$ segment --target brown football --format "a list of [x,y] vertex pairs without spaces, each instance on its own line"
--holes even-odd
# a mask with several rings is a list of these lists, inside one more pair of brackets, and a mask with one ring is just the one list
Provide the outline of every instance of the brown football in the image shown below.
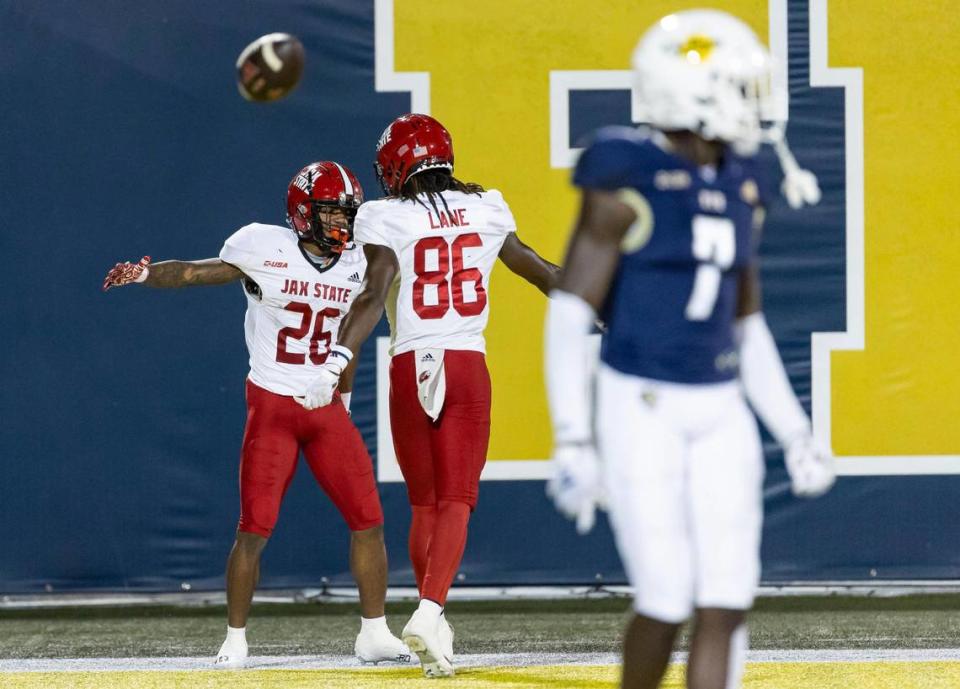
[[303,45],[296,37],[283,33],[273,33],[259,37],[246,47],[237,59],[238,87],[240,92],[247,100],[261,102],[275,101],[288,95],[296,86],[303,72],[305,57]]

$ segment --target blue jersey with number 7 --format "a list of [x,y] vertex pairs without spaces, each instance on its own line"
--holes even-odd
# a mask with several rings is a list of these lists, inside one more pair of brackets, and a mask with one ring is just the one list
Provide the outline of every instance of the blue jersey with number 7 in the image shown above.
[[699,169],[695,164],[670,152],[664,135],[649,130],[610,126],[599,131],[578,161],[572,181],[580,188],[613,191],[637,212],[637,218],[622,242],[620,261],[601,315],[607,326],[601,350],[601,360],[618,371],[642,377],[687,384],[717,383],[735,378],[739,370],[734,331],[740,273],[756,256],[756,235],[763,218],[762,190],[764,186],[755,159],[740,157],[728,149],[718,169]]

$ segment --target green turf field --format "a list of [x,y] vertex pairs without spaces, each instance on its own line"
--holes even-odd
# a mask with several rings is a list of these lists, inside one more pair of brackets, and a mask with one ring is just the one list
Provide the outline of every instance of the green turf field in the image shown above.
[[[46,658],[208,656],[216,652],[225,630],[225,610],[222,606],[196,607],[137,607],[0,610],[0,659]],[[752,649],[845,649],[960,648],[960,595],[925,595],[890,598],[761,598],[750,618]],[[451,602],[447,614],[457,630],[457,653],[569,653],[616,652],[629,603],[624,597],[588,600]],[[247,632],[252,655],[299,655],[350,654],[358,626],[356,605],[345,603],[302,603],[294,604],[255,604]],[[390,603],[387,618],[397,633],[414,607],[413,603]]]

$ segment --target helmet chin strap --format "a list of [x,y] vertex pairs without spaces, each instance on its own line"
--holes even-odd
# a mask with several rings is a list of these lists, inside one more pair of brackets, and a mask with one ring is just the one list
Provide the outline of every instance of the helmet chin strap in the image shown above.
[[816,205],[821,199],[822,194],[816,176],[811,171],[800,167],[787,143],[783,124],[778,124],[766,130],[767,141],[774,149],[784,174],[781,190],[789,205],[794,209],[799,209],[806,205]]

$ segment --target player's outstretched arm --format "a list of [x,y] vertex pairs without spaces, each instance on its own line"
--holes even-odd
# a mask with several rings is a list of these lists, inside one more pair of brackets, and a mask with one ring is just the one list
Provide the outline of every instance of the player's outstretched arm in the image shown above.
[[326,361],[318,369],[316,379],[310,384],[304,398],[294,398],[307,409],[312,409],[330,404],[335,390],[340,384],[342,377],[362,344],[369,336],[379,321],[384,309],[384,304],[392,282],[398,270],[397,259],[392,249],[384,246],[369,244],[363,247],[367,263],[365,281],[342,322],[337,337],[337,343],[331,348]]
[[511,272],[515,273],[537,288],[546,295],[555,287],[559,276],[560,267],[544,259],[534,250],[519,239],[515,233],[509,233],[499,253],[499,257]]
[[216,285],[225,284],[239,280],[244,275],[240,270],[218,258],[213,258],[196,261],[181,261],[173,260],[152,264],[148,255],[135,264],[128,262],[118,263],[108,273],[103,284],[103,290],[135,283],[139,283],[158,288],[175,288],[189,286]]
[[588,373],[588,340],[599,310],[605,299],[619,261],[621,240],[637,215],[620,196],[621,192],[586,190],[557,288],[551,292],[546,325],[546,373],[549,403],[554,432],[554,461],[547,491],[561,513],[575,520],[578,532],[585,533],[593,527],[596,506],[602,499],[602,486],[592,431],[592,416],[590,408],[590,383]]
[[758,266],[754,262],[743,271],[740,281],[737,330],[740,341],[740,376],[747,399],[766,427],[785,450],[785,459],[794,494],[803,497],[815,497],[826,492],[834,484],[835,474],[832,456],[814,440],[809,420],[792,388],[774,339],[761,310],[761,293]]

